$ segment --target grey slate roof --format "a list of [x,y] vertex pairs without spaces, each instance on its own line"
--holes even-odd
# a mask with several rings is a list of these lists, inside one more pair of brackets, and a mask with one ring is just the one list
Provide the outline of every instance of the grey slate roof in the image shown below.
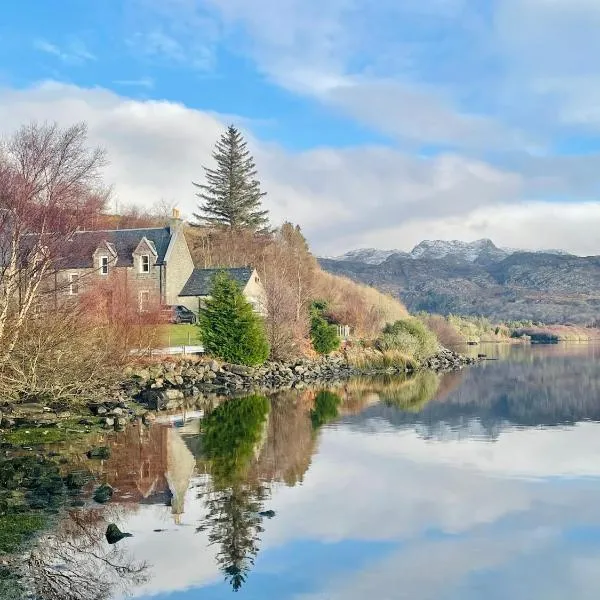
[[213,279],[216,274],[224,271],[243,288],[248,282],[254,270],[249,267],[239,267],[237,268],[208,268],[210,269],[195,268],[179,296],[206,296],[210,295]]
[[157,252],[157,264],[163,264],[171,237],[169,227],[161,228],[128,229],[100,231],[83,231],[74,233],[72,240],[67,243],[60,259],[58,268],[65,269],[93,268],[93,254],[103,241],[108,242],[115,250],[117,254],[117,266],[133,266],[133,253],[144,236],[154,245]]

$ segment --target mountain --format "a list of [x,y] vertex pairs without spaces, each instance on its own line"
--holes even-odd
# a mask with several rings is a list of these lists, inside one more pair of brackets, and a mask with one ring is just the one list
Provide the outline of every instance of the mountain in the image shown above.
[[349,261],[361,262],[367,264],[380,264],[386,260],[389,256],[397,254],[402,255],[408,255],[400,250],[380,250],[372,248],[364,248],[351,251],[341,256],[331,257],[332,260]]
[[[398,250],[381,250],[373,248],[364,248],[350,251],[341,256],[327,257],[333,260],[360,262],[368,264],[380,264],[393,255],[399,255],[414,259],[423,258],[435,259],[453,257],[472,262],[478,259],[500,260],[514,253],[527,251],[519,249],[507,248],[498,248],[490,239],[480,239],[473,242],[465,242],[457,240],[448,241],[442,240],[423,240],[409,252],[405,252]],[[532,251],[536,253],[555,254],[569,256],[569,252],[554,250]]]
[[401,298],[411,311],[423,310],[443,314],[483,315],[499,321],[528,319],[550,323],[568,323],[587,324],[600,318],[600,257],[581,257],[558,251],[523,251],[498,248],[489,240],[479,240],[473,243],[437,241],[423,241],[409,253],[390,253],[381,263],[374,262],[376,253],[364,251],[356,256],[367,256],[370,262],[346,256],[335,259],[319,259],[325,270],[371,285]]

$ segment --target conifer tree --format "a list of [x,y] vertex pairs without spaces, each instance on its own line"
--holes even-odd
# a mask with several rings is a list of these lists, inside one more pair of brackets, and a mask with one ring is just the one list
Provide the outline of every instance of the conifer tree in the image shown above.
[[232,228],[246,228],[256,231],[268,229],[268,211],[262,209],[261,202],[266,193],[261,191],[254,160],[240,131],[231,124],[217,143],[212,156],[216,162],[216,168],[203,167],[205,171],[206,183],[192,183],[199,190],[196,195],[202,201],[199,205],[199,212],[193,216],[201,223]]
[[224,271],[215,276],[212,287],[211,294],[200,314],[199,324],[204,348],[209,354],[231,363],[252,366],[263,363],[269,356],[269,347],[261,317],[253,311],[252,306],[246,299],[237,283]]

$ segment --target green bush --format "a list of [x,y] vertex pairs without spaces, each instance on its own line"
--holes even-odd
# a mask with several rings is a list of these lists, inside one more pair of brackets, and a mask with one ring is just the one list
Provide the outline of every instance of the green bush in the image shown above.
[[400,320],[386,326],[381,335],[376,342],[376,346],[381,352],[394,351],[399,351],[408,356],[414,357],[417,360],[423,360],[435,354],[439,347],[439,343],[434,333],[427,328],[421,321],[413,318]]
[[339,348],[341,343],[340,337],[338,335],[336,326],[328,323],[323,315],[327,307],[325,302],[319,301],[314,301],[311,307],[311,319],[310,336],[313,347],[318,354],[326,355]]
[[269,347],[262,320],[253,310],[251,305],[245,298],[238,284],[224,272],[217,274],[214,279],[211,292],[211,297],[206,301],[206,305],[200,312],[199,325],[205,351],[214,356],[231,363],[253,366],[264,363],[269,356]]

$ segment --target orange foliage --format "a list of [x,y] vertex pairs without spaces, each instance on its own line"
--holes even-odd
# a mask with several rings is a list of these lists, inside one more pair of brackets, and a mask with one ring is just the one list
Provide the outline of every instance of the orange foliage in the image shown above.
[[267,296],[267,313],[265,321],[273,358],[286,358],[311,352],[308,340],[308,313],[311,302],[316,299],[328,302],[330,319],[350,326],[355,336],[370,337],[376,336],[385,324],[407,316],[406,308],[395,299],[367,286],[322,271],[316,259],[311,253],[299,227],[287,222],[272,234],[257,234],[244,230],[224,230],[201,227],[189,227],[186,232],[190,248],[196,265],[207,268],[214,267],[251,266],[259,271]]

